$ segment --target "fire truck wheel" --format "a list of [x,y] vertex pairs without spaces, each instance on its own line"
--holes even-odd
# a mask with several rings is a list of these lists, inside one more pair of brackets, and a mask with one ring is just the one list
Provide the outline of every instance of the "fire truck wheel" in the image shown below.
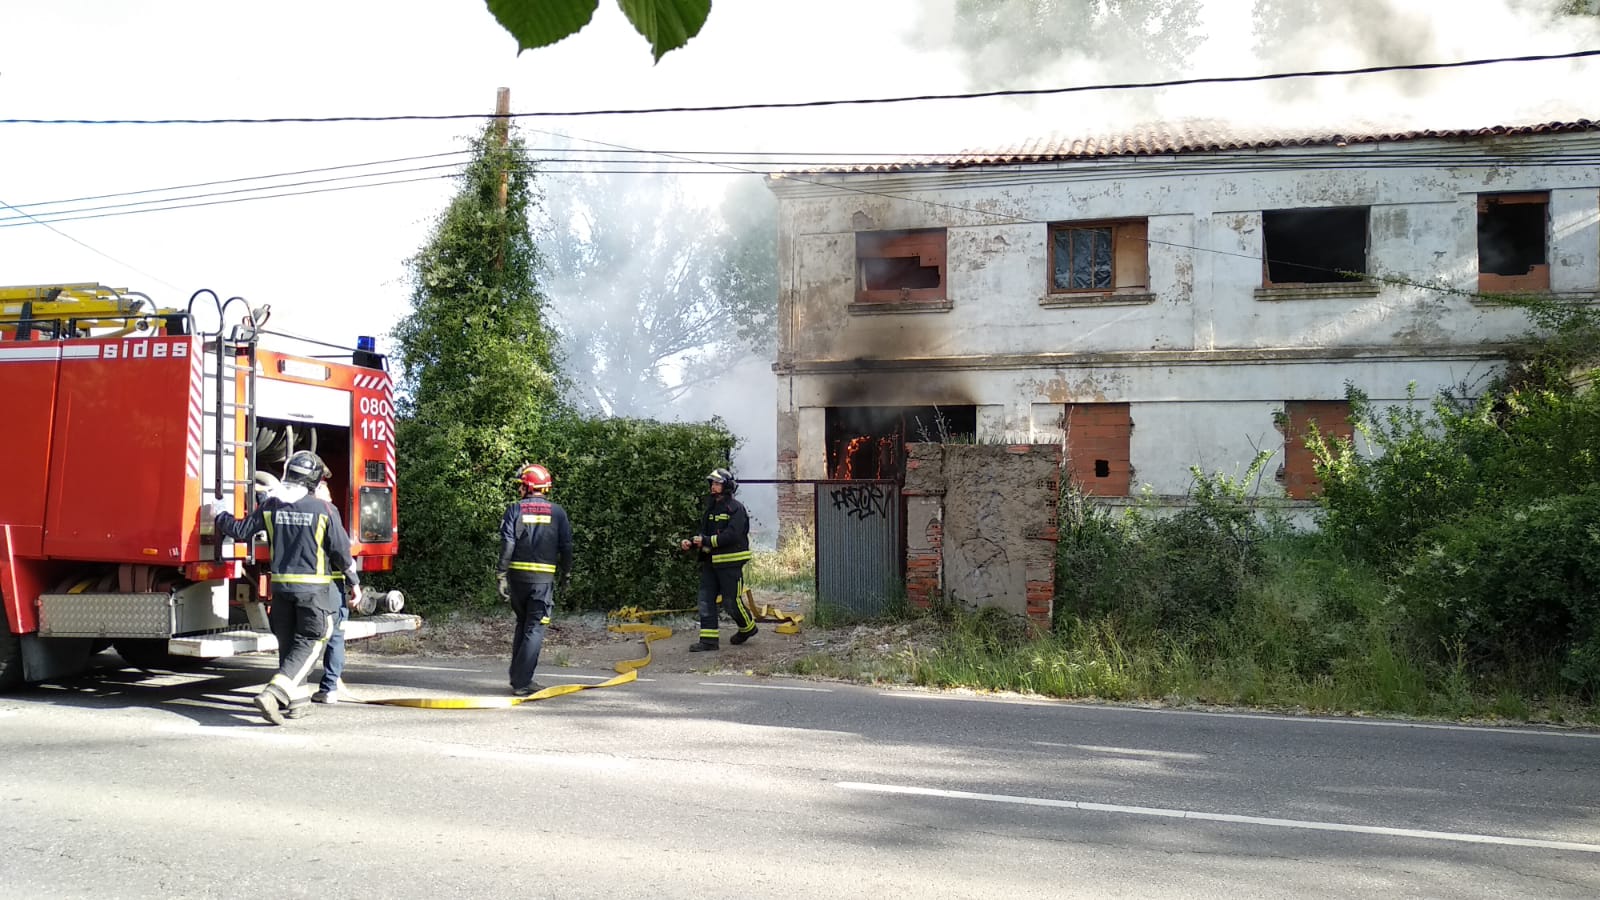
[[113,642],[114,648],[127,664],[135,668],[143,669],[188,670],[196,668],[204,664],[205,660],[199,658],[172,654],[168,652],[166,639],[120,639]]
[[21,655],[20,638],[11,632],[4,620],[0,615],[0,693],[22,686],[23,680],[23,665]]

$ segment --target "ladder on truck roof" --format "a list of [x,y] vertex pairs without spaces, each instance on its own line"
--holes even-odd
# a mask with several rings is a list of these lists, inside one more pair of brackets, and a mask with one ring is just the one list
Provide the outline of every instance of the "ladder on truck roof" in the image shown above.
[[189,320],[180,310],[157,307],[148,295],[123,288],[114,288],[94,283],[0,286],[0,339],[28,340],[39,339],[61,339],[90,336],[91,332],[104,329],[98,336],[111,337],[163,328],[170,334],[187,334]]

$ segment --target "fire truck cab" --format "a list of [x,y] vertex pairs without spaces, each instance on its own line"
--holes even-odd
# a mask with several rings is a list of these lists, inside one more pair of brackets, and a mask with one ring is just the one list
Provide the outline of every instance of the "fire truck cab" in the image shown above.
[[[183,309],[159,308],[144,294],[90,283],[0,287],[0,596],[5,627],[0,629],[0,688],[75,674],[109,644],[130,664],[149,668],[278,648],[265,618],[270,595],[265,534],[244,543],[217,539],[201,512],[208,502],[243,516],[278,478],[295,450],[314,450],[333,471],[327,487],[351,537],[356,567],[365,572],[392,570],[397,551],[393,386],[371,337],[339,356],[297,355],[258,347],[268,310],[201,289]],[[402,613],[403,595],[364,588],[357,614],[344,624],[347,640],[417,629],[421,619]]]

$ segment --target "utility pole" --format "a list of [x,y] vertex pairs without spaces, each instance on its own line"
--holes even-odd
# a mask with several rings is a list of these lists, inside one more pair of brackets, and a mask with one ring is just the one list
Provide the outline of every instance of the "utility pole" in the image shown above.
[[500,212],[506,212],[506,183],[509,176],[506,170],[504,153],[511,143],[511,88],[501,88],[494,98],[494,127],[495,141],[499,145],[501,154],[500,179]]
[[509,235],[504,233],[508,196],[509,162],[507,155],[509,141],[510,89],[502,86],[497,92],[495,130],[498,153],[499,179],[497,211],[501,218],[503,231],[501,243],[497,249],[495,266],[496,272],[503,268],[504,247]]

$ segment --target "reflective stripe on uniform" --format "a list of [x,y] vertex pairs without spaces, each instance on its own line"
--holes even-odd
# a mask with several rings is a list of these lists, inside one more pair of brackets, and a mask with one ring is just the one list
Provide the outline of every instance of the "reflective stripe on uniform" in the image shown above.
[[552,517],[548,515],[522,515],[520,521],[524,524],[537,524],[546,525],[551,523]]
[[513,570],[547,573],[554,574],[557,570],[556,565],[551,563],[525,562],[513,561],[509,563],[509,568]]
[[329,519],[327,515],[321,514],[318,518],[315,535],[316,557],[316,573],[326,579],[327,567],[327,561],[324,546],[324,540]]
[[713,554],[710,560],[714,563],[735,562],[747,561],[752,558],[752,552],[748,550],[719,554]]
[[720,631],[717,629],[700,629],[700,636],[703,640],[707,639],[712,640],[717,640],[720,636]]
[[275,546],[274,533],[273,511],[266,511],[264,515],[265,529],[267,533],[269,545]]
[[273,575],[272,580],[277,583],[296,584],[327,584],[332,582],[332,576],[321,574],[282,573]]
[[711,521],[728,521],[732,515],[724,513],[725,514],[713,514],[709,517]]

